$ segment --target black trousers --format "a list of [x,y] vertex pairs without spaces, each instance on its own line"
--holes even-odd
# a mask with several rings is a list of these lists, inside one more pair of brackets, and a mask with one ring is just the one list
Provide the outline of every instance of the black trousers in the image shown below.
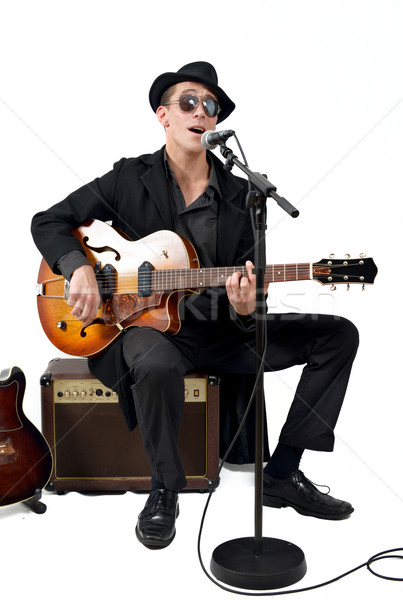
[[[255,332],[244,332],[232,321],[183,324],[177,336],[170,336],[150,328],[132,328],[125,333],[123,344],[124,357],[135,381],[132,387],[133,398],[145,449],[151,465],[153,480],[161,482],[169,489],[178,490],[186,486],[185,474],[177,448],[177,442],[184,404],[184,376],[189,370],[198,369],[209,370],[219,374],[242,373],[254,373],[256,368]],[[334,444],[334,430],[344,398],[352,365],[358,346],[358,331],[351,322],[341,317],[326,315],[273,314],[266,316],[267,346],[265,357],[265,371],[277,371],[296,365],[305,365],[285,423],[279,437],[280,442],[305,449],[332,451]]]

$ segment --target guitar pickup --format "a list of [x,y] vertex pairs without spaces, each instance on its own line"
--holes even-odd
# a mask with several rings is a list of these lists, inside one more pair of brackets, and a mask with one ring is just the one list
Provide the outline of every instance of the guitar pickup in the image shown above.
[[151,274],[154,269],[153,265],[147,261],[145,261],[138,267],[138,292],[139,296],[144,297],[151,296]]
[[103,302],[106,302],[107,300],[112,298],[113,294],[116,289],[116,270],[111,264],[107,264],[100,270],[101,263],[97,262],[94,269],[96,277],[101,298]]

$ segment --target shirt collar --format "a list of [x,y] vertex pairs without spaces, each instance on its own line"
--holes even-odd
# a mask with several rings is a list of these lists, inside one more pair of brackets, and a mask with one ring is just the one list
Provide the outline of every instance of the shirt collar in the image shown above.
[[[215,166],[209,155],[207,153],[207,161],[210,167],[210,173],[209,182],[207,187],[206,192],[212,189],[217,193],[219,198],[221,198],[221,193],[220,188],[218,182]],[[166,174],[169,180],[175,179],[174,173],[171,168],[169,162],[165,146],[164,149],[164,162]]]

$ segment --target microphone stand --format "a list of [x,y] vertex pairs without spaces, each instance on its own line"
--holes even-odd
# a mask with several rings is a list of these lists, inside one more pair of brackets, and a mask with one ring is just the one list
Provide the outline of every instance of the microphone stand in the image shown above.
[[275,187],[264,175],[252,171],[238,159],[224,143],[220,147],[221,153],[226,159],[225,168],[229,170],[236,164],[247,176],[254,189],[247,194],[246,205],[250,208],[255,208],[256,243],[255,247],[256,305],[255,319],[256,325],[256,375],[257,379],[255,395],[256,413],[255,454],[255,533],[254,537],[239,538],[225,542],[216,548],[212,555],[210,566],[213,575],[218,579],[235,587],[253,589],[273,589],[287,586],[297,582],[305,575],[307,569],[304,554],[300,548],[288,542],[279,539],[262,537],[263,482],[264,394],[263,370],[260,365],[264,357],[264,346],[266,331],[264,280],[266,261],[265,232],[267,228],[266,219],[266,199],[271,196],[288,214],[295,218],[300,212],[284,198],[278,195]]

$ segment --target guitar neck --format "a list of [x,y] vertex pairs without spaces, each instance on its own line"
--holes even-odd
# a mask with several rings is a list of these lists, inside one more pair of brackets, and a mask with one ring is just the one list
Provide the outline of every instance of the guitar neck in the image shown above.
[[[178,290],[225,286],[225,282],[229,276],[236,272],[240,272],[243,276],[247,276],[247,271],[245,266],[233,266],[231,267],[222,267],[182,269],[156,270],[151,273],[151,285],[153,290],[157,291]],[[265,283],[307,280],[312,279],[312,267],[310,263],[292,263],[290,264],[280,264],[266,265],[264,278]]]

